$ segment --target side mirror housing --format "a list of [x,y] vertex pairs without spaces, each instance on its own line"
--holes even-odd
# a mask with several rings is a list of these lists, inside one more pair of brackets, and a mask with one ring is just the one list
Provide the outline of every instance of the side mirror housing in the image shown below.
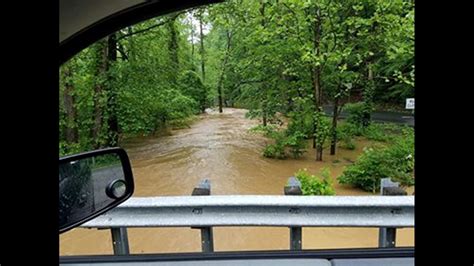
[[134,190],[134,185],[130,162],[128,156],[124,150],[120,148],[109,148],[63,157],[59,159],[59,233],[63,233],[104,213],[130,198]]

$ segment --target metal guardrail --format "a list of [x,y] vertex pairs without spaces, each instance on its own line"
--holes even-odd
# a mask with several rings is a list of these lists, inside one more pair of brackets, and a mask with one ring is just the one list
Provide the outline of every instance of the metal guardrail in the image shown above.
[[122,227],[186,227],[229,226],[273,226],[332,227],[414,227],[414,196],[399,196],[395,197],[381,196],[243,196],[208,196],[204,197],[184,196],[171,196],[167,197],[132,198],[105,214],[85,223],[81,227],[105,228]]
[[[192,196],[146,197],[148,198],[133,197],[110,211],[82,225],[83,228],[111,228],[114,251],[115,255],[129,254],[128,240],[126,227],[189,227],[201,230],[202,252],[213,252],[213,240],[212,227],[221,226],[265,226],[290,227],[290,250],[302,250],[302,227],[375,227],[380,228],[379,239],[379,247],[391,247],[395,245],[395,236],[396,228],[414,227],[414,196],[296,196],[301,195],[300,182],[291,177],[288,184],[284,189],[285,196],[210,196],[210,182],[206,180],[202,181],[195,189]],[[384,188],[398,186],[398,184],[383,181],[381,190],[382,195],[386,195]]]

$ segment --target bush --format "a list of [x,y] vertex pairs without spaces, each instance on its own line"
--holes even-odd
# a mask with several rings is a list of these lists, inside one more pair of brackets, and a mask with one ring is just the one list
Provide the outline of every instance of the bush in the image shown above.
[[346,149],[351,150],[355,150],[356,146],[353,139],[349,136],[344,136],[342,139],[342,144],[340,144],[340,147]]
[[286,139],[285,132],[281,131],[271,130],[268,128],[266,129],[270,131],[267,131],[266,136],[270,137],[270,138],[274,139],[275,142],[266,146],[263,152],[264,156],[269,158],[286,159],[287,157],[286,152],[285,154]]
[[355,144],[353,140],[353,136],[363,136],[369,140],[384,142],[393,142],[397,135],[413,134],[413,129],[407,126],[403,126],[394,124],[386,123],[373,123],[366,127],[365,128],[361,126],[351,123],[346,122],[337,127],[337,132],[338,140],[342,141],[340,147],[351,150],[355,149]]
[[384,125],[380,124],[370,124],[369,126],[364,129],[363,136],[370,140],[380,141],[384,142],[388,141],[392,139],[392,135],[387,133],[385,130]]
[[287,131],[278,131],[267,128],[266,136],[272,138],[275,142],[266,146],[263,152],[263,156],[270,158],[285,159],[288,157],[287,150],[288,148],[293,158],[297,158],[301,156],[305,152],[306,144],[305,135],[300,132],[296,132],[291,135],[287,135]]
[[364,117],[366,110],[366,105],[362,102],[359,102],[355,103],[347,104],[344,106],[344,110],[348,113],[347,121],[352,124],[359,126],[362,126],[364,121]]
[[345,137],[361,136],[364,134],[364,130],[362,126],[359,126],[355,124],[346,122],[344,123],[343,123],[337,128],[338,132],[337,131],[338,136],[342,139]]
[[388,165],[388,159],[382,147],[377,147],[375,148],[370,148],[364,149],[364,153],[359,157],[355,164],[347,167],[344,171],[342,175],[338,177],[338,181],[343,184],[350,184],[361,188],[366,191],[371,191],[374,193],[379,187],[381,178],[389,177],[391,173],[390,168]]
[[413,185],[414,181],[412,174],[414,167],[414,134],[407,133],[397,137],[392,145],[388,147],[382,146],[377,146],[370,148],[364,149],[364,153],[359,157],[355,164],[347,167],[344,171],[342,175],[338,177],[338,181],[343,184],[351,184],[367,191],[375,192],[380,189],[380,179],[389,177],[403,185]]
[[194,100],[196,104],[195,105],[196,110],[195,111],[199,112],[203,112],[208,105],[207,96],[207,89],[203,83],[200,77],[196,72],[188,70],[182,73],[179,77],[178,83],[182,94]]
[[301,169],[296,172],[295,176],[301,183],[301,188],[304,195],[335,195],[335,191],[332,185],[330,177],[330,172],[328,168],[324,168],[321,173],[321,178],[314,175],[309,174],[306,169]]
[[289,115],[289,121],[287,129],[287,134],[290,135],[297,133],[301,133],[307,136],[311,136],[313,132],[313,121],[312,112],[306,111],[304,112],[291,112]]
[[256,126],[251,128],[249,131],[252,132],[261,133],[265,136],[270,138],[273,133],[273,132],[277,130],[277,126],[275,125],[268,124],[267,126],[264,126],[260,124]]
[[268,158],[285,159],[287,158],[284,148],[280,143],[275,143],[277,144],[270,144],[265,147],[262,155]]
[[73,154],[79,153],[87,149],[80,144],[78,143],[68,143],[65,141],[60,141],[59,144],[59,155],[60,157]]
[[192,123],[197,119],[197,116],[192,115],[189,117],[180,119],[170,120],[169,122],[169,126],[173,129],[179,129],[190,128]]
[[396,138],[396,136],[409,134],[413,135],[414,133],[413,128],[405,125],[400,125],[389,123],[375,123],[370,125],[363,130],[363,136],[370,140],[380,141],[385,142],[393,142]]
[[292,154],[293,158],[299,158],[306,150],[306,144],[307,146],[306,139],[306,135],[298,131],[297,131],[292,134],[286,137],[285,144],[290,150],[291,154]]

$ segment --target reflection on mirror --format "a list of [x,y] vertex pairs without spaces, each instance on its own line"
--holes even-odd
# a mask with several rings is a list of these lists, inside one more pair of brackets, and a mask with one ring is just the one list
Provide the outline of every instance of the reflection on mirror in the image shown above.
[[127,161],[128,169],[124,170],[123,162],[119,154],[109,152],[105,154],[90,154],[90,156],[81,156],[77,158],[71,158],[67,160],[60,161],[59,166],[59,213],[60,233],[62,228],[68,228],[82,222],[91,216],[109,208],[119,201],[122,202],[126,196],[130,196],[130,189],[129,185],[133,187],[133,180],[131,183],[126,176],[129,172],[128,158]]

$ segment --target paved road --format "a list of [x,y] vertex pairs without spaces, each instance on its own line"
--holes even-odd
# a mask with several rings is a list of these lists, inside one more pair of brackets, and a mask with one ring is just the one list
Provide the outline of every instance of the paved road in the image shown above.
[[[377,122],[387,122],[399,124],[404,124],[409,126],[414,127],[415,119],[413,115],[404,113],[392,112],[379,111],[377,112],[373,112],[372,115],[372,121]],[[333,108],[332,106],[325,106],[324,109],[327,115],[332,116]],[[343,111],[340,116],[341,118],[345,118],[347,117],[347,113]]]

